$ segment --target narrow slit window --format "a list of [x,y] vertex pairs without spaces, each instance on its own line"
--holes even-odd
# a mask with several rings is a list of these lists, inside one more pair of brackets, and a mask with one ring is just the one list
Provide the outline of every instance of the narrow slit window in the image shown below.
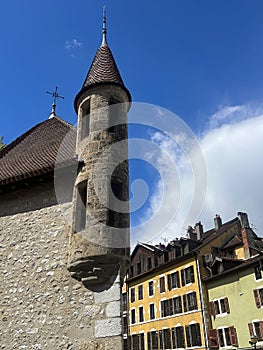
[[90,129],[90,101],[88,101],[88,103],[84,106],[82,111],[81,126],[81,140],[82,140],[89,135]]
[[86,215],[87,195],[87,183],[88,182],[84,181],[77,185],[77,189],[76,208],[76,217],[75,228],[76,232],[83,231],[81,230],[85,229],[86,223]]

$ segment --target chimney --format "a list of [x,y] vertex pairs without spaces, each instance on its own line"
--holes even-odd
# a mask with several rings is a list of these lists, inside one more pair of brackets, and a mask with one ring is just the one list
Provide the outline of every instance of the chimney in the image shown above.
[[196,223],[195,227],[196,237],[197,241],[201,240],[203,237],[203,224],[202,226],[201,221],[197,222],[199,223]]
[[215,230],[218,230],[222,225],[222,220],[220,216],[221,215],[216,214],[215,218],[214,219]]
[[188,226],[187,232],[189,236],[190,239],[195,241],[197,240],[197,236],[192,226]]
[[238,212],[237,215],[241,225],[241,234],[243,243],[244,255],[246,259],[250,257],[249,240],[247,228],[249,228],[249,223],[247,213]]
[[248,217],[247,213],[238,212],[237,215],[240,222],[242,228],[247,228],[251,227],[249,225]]

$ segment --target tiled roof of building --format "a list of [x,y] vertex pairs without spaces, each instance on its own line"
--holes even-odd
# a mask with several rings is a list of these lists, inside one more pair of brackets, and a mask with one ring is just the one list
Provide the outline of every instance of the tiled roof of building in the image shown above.
[[102,45],[97,51],[93,61],[87,75],[82,88],[95,84],[100,83],[114,83],[124,88],[124,84],[123,82],[117,66],[111,51],[108,45]]
[[46,120],[38,124],[19,137],[0,152],[0,187],[36,176],[49,173],[53,171],[55,166],[57,155],[61,144],[67,135],[69,135],[65,144],[59,160],[61,166],[65,163],[69,164],[69,162],[73,163],[75,154],[75,128],[55,115],[54,117]]
[[127,94],[129,101],[131,101],[131,97],[130,93],[124,84],[112,53],[108,45],[106,44],[100,46],[96,53],[81,89],[75,98],[74,105],[77,114],[77,106],[78,100],[81,94],[85,91],[91,87],[98,85],[105,84],[111,84],[119,86],[125,90]]

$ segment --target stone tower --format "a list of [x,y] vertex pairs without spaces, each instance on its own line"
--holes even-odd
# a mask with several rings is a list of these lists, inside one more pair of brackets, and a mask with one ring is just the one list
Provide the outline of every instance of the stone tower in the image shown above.
[[116,349],[122,348],[121,343],[121,288],[129,260],[129,184],[128,161],[128,138],[127,115],[132,97],[123,82],[113,56],[106,39],[106,19],[104,14],[102,38],[102,43],[97,51],[82,87],[75,99],[74,105],[78,118],[76,152],[79,160],[78,171],[73,192],[73,220],[69,243],[69,255],[68,268],[72,277],[82,282],[87,289],[94,293],[94,303],[104,311],[99,315],[94,315],[95,338],[112,337],[116,336],[114,343]]

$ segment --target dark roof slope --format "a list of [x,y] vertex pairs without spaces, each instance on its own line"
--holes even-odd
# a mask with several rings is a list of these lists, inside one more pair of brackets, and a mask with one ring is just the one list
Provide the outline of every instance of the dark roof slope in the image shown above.
[[77,114],[77,104],[80,96],[83,92],[96,85],[111,84],[119,86],[125,90],[128,97],[129,101],[131,101],[131,95],[129,91],[125,86],[122,79],[116,63],[114,59],[113,55],[108,45],[101,45],[97,51],[89,70],[86,77],[81,89],[76,96],[74,102],[74,107]]
[[89,70],[83,85],[82,88],[95,84],[100,83],[114,83],[124,88],[124,84],[123,82],[114,58],[110,49],[107,45],[102,45],[97,51],[91,66]]
[[76,132],[74,127],[58,117],[54,116],[55,117],[46,120],[38,124],[19,137],[0,152],[0,187],[39,175],[45,174],[53,171],[55,166],[57,154],[61,144],[67,135],[69,136],[63,150],[63,154],[60,158],[60,163],[73,162],[75,154],[75,140]]

